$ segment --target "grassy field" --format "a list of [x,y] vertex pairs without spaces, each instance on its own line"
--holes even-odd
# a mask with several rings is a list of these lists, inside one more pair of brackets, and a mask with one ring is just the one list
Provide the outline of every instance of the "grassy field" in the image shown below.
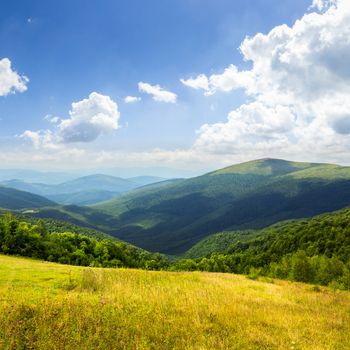
[[209,273],[177,273],[119,269],[93,269],[61,265],[0,255],[0,349],[75,349],[251,349],[350,349],[350,293],[317,288],[312,286],[281,281],[252,281],[243,276]]

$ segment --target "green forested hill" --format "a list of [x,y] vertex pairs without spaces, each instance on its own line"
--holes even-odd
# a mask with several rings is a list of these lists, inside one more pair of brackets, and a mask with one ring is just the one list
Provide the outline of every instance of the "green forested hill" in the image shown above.
[[274,256],[272,260],[289,253],[293,253],[299,250],[305,250],[311,255],[324,254],[331,258],[334,255],[342,257],[345,262],[350,259],[350,208],[346,208],[338,211],[323,214],[307,219],[298,219],[279,222],[269,227],[260,230],[246,231],[230,231],[218,233],[209,236],[199,242],[188,250],[183,256],[187,258],[197,258],[209,256],[213,254],[227,254],[239,251],[246,251],[258,253],[263,252]]
[[63,205],[77,205],[81,206],[90,205],[108,200],[118,196],[118,192],[107,191],[103,190],[87,190],[85,191],[69,193],[63,193],[51,195],[48,195],[47,198]]
[[[109,239],[110,240],[117,240],[117,238],[107,234],[107,233],[101,231],[86,227],[77,225],[67,221],[58,220],[51,218],[38,218],[26,215],[16,214],[12,214],[19,220],[35,225],[45,224],[46,231],[50,233],[54,232],[58,233],[71,232],[93,238],[97,240]],[[7,213],[5,210],[3,213],[3,215]]]
[[[17,218],[11,214],[5,214],[0,216],[0,253],[11,255],[18,255],[36,258],[44,260],[66,264],[88,266],[115,267],[135,267],[153,269],[159,269],[167,266],[168,262],[165,258],[159,254],[153,254],[124,242],[101,237],[92,236],[90,231],[88,235],[84,235],[83,229],[72,227],[72,231],[66,231],[62,232],[61,228],[55,223],[50,223],[50,230],[47,227],[48,222],[39,221],[34,224],[22,217],[21,219]],[[59,230],[54,230],[55,225]]]
[[[194,178],[165,181],[139,188],[112,200],[91,207],[67,206],[59,206],[43,198],[29,194],[24,195],[41,201],[37,203],[4,200],[0,203],[0,207],[11,209],[33,209],[28,214],[41,218],[49,218],[70,222],[77,225],[99,230],[148,250],[173,255],[180,255],[204,238],[216,232],[232,230],[247,230],[263,228],[283,220],[311,217],[323,213],[340,209],[350,205],[350,167],[322,164],[298,163],[272,159],[263,159],[229,167]],[[3,191],[15,191],[7,188]]]
[[[335,212],[324,214],[308,219],[294,220],[287,222],[282,222],[265,229],[256,232],[250,237],[243,237],[242,241],[234,232],[230,232],[213,235],[194,246],[185,254],[187,258],[176,262],[173,268],[179,270],[197,270],[229,272],[250,274],[253,279],[260,275],[288,279],[338,287],[345,289],[350,289],[350,208]],[[193,260],[187,259],[192,256],[198,258]]]
[[225,230],[239,230],[265,227],[278,221],[295,218],[310,217],[325,212],[340,209],[350,204],[350,167],[343,167],[334,165],[290,162],[276,159],[264,159],[232,166],[194,178],[167,183],[160,187],[137,190],[107,202],[94,206],[94,208],[115,218],[114,225],[110,232],[117,237],[153,251],[159,251],[171,254],[181,254],[203,238],[213,233]]
[[[230,272],[244,274],[249,274],[250,278],[256,278],[260,275],[326,285],[341,289],[350,289],[350,209],[344,209],[337,212],[321,215],[310,219],[294,220],[278,223],[263,230],[239,232],[230,232],[213,235],[195,246],[181,259],[169,261],[166,257],[156,253],[152,254],[126,243],[102,237],[86,236],[82,230],[73,227],[71,232],[64,231],[55,223],[38,221],[34,224],[23,218],[18,219],[8,213],[0,218],[0,253],[33,257],[72,265],[115,267],[119,266],[152,269],[168,269],[178,271],[188,270],[193,271],[197,270],[213,272]],[[197,259],[188,259],[192,255],[197,255]]]
[[55,205],[55,203],[45,198],[35,194],[27,192],[5,187],[0,186],[0,208],[12,209],[13,210],[31,208],[39,208],[52,205]]
[[257,236],[260,232],[260,230],[247,230],[243,231],[230,231],[217,233],[209,236],[200,241],[193,246],[186,252],[181,257],[186,258],[192,259],[209,256],[214,253],[222,253],[226,252],[228,248],[234,243],[240,241],[240,242],[245,241]]

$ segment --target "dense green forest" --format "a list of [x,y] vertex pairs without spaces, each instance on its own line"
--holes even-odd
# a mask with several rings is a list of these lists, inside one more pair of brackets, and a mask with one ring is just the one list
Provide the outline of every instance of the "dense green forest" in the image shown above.
[[222,253],[226,252],[227,248],[234,243],[238,241],[244,242],[258,235],[260,231],[258,230],[245,230],[243,231],[225,231],[211,235],[197,243],[181,256],[184,258],[188,258],[192,259],[209,256],[213,253]]
[[[30,222],[24,218],[17,218],[10,214],[4,214],[0,220],[0,253],[25,256],[67,264],[106,267],[129,267],[147,269],[169,269],[175,271],[202,271],[246,274],[251,278],[265,276],[331,286],[342,289],[350,289],[350,208],[341,211],[322,215],[309,219],[291,221],[277,224],[263,230],[247,232],[244,240],[237,239],[243,234],[227,233],[213,235],[211,239],[205,240],[196,253],[209,251],[207,255],[194,259],[184,258],[173,261],[158,253],[150,253],[126,243],[102,237],[92,237],[84,234],[84,228],[76,230],[77,226],[66,226],[74,232],[63,232],[64,224],[61,228],[58,222],[37,220]],[[218,247],[218,251],[212,252],[214,247]],[[205,246],[209,241],[210,247]]]
[[[197,259],[182,259],[173,264],[172,269],[179,270],[198,270],[249,274],[253,279],[259,275],[325,285],[331,285],[341,288],[350,289],[350,209],[346,209],[336,212],[318,216],[310,219],[298,220],[277,224],[271,227],[254,233],[253,238],[243,241],[238,240],[234,233],[228,233],[229,238],[237,240],[220,253],[216,252]],[[226,240],[224,232],[207,240],[199,247],[204,252],[212,249],[212,246],[222,247],[222,241]],[[205,247],[206,242],[209,246]]]
[[25,256],[58,263],[87,266],[106,267],[127,267],[151,269],[161,269],[167,267],[167,260],[160,254],[153,254],[123,242],[114,241],[110,239],[99,240],[81,234],[68,232],[49,232],[44,222],[40,221],[34,224],[19,220],[11,214],[4,214],[0,220],[0,252],[5,254]]
[[55,219],[51,218],[39,218],[17,214],[12,214],[20,221],[24,221],[33,224],[38,224],[39,222],[44,223],[46,229],[48,233],[59,232],[57,233],[64,232],[72,232],[99,240],[107,239],[119,241],[116,237],[111,236],[101,231],[96,230],[91,228],[80,226],[74,224],[69,222]]

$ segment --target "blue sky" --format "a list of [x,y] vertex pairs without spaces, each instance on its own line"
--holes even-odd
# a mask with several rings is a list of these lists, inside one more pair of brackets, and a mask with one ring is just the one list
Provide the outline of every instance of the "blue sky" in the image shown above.
[[[28,158],[33,160],[32,166],[44,169],[77,167],[80,158],[85,167],[103,168],[124,165],[154,167],[161,165],[184,168],[195,167],[202,170],[246,159],[242,156],[234,158],[234,154],[245,153],[248,159],[256,154],[236,145],[237,130],[229,133],[218,149],[208,142],[203,126],[207,125],[211,128],[217,124],[226,125],[229,113],[259,100],[263,92],[249,92],[247,86],[239,84],[238,88],[222,89],[222,86],[204,94],[201,88],[192,88],[180,82],[203,74],[207,77],[221,74],[232,64],[240,71],[251,71],[253,59],[244,60],[238,49],[246,36],[255,37],[259,32],[266,34],[279,25],[286,24],[289,28],[306,13],[314,11],[321,17],[327,15],[325,8],[309,10],[310,1],[251,0],[247,1],[212,0],[92,1],[73,0],[57,1],[48,0],[16,1],[1,1],[0,24],[0,59],[10,59],[12,70],[29,78],[26,91],[6,94],[0,97],[0,148],[17,156],[17,160],[2,159],[2,167],[28,167]],[[69,119],[72,103],[87,100],[93,91],[117,104],[118,114],[111,112],[115,124],[104,125],[97,130],[90,130],[93,134],[88,141],[68,138],[56,120],[56,126],[47,119],[54,117]],[[137,87],[140,81],[176,94],[176,103],[157,100]],[[258,145],[261,135],[256,135],[252,145],[264,150],[255,156],[270,155],[265,146]],[[312,155],[311,160],[344,161],[321,154]],[[133,103],[124,103],[125,96],[134,96],[142,99]],[[41,139],[48,130],[53,134],[47,142]],[[231,136],[234,145],[227,152],[226,145]],[[69,128],[70,135],[78,129],[75,122]],[[287,136],[290,140],[300,136],[300,132]],[[263,136],[269,139],[276,137],[268,127],[270,134]],[[337,125],[348,125],[344,116]],[[79,124],[79,136],[83,131],[84,123]],[[99,162],[91,163],[93,157],[99,157]],[[32,145],[33,137],[37,137],[37,143]],[[279,155],[273,148],[271,156]],[[119,153],[116,159],[110,154]],[[199,151],[193,156],[193,148]],[[75,155],[66,155],[73,150]],[[36,134],[25,134],[26,130]],[[250,112],[245,111],[248,120]],[[271,103],[263,103],[270,108]],[[294,150],[291,156],[299,153]],[[321,0],[314,3],[325,3]]]

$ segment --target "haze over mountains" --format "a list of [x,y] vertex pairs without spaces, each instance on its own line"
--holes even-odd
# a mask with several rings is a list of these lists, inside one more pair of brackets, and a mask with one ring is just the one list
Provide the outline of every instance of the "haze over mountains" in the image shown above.
[[[28,200],[28,192],[13,192],[17,199],[22,193],[24,200],[14,208],[9,205],[9,195],[0,197],[0,207],[11,209],[33,209],[29,214],[38,217],[60,219],[79,225],[97,229],[151,251],[177,255],[183,253],[205,237],[218,232],[262,228],[282,220],[309,217],[322,213],[340,209],[350,205],[350,167],[345,167],[327,164],[301,163],[275,159],[262,159],[232,166],[189,179],[178,179],[146,184],[159,178],[122,179],[103,175],[88,176],[58,185],[25,184],[28,191],[35,191],[45,195],[45,191],[52,191],[47,197],[55,202],[68,203],[73,196],[79,196],[82,204],[89,204],[89,194],[100,198],[112,192],[116,198],[87,207],[73,205],[63,206],[55,203],[43,197],[32,197],[33,205]],[[9,190],[0,187],[0,194]],[[19,187],[22,183],[11,182]]]
[[44,197],[31,193],[17,190],[12,188],[8,188],[0,186],[0,208],[3,208],[13,210],[17,210],[26,208],[35,209],[47,206],[55,205],[55,203],[49,200]]
[[0,185],[11,188],[36,194],[42,196],[44,196],[53,201],[62,204],[66,204],[87,205],[110,199],[124,192],[152,183],[164,180],[163,178],[151,176],[141,176],[128,179],[107,175],[97,174],[81,177],[58,184],[31,183],[21,180],[13,179],[1,182]]

